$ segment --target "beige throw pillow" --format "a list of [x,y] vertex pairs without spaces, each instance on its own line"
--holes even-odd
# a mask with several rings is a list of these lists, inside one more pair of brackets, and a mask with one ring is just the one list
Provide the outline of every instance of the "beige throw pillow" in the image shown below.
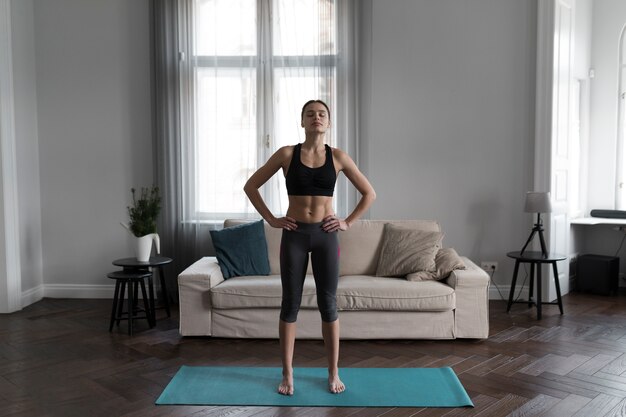
[[436,267],[436,271],[421,271],[407,274],[406,279],[410,281],[439,280],[447,278],[453,270],[462,269],[467,269],[461,258],[453,248],[443,248],[438,251],[435,259]]
[[407,275],[409,273],[419,271],[435,271],[436,267],[435,261],[435,257],[441,245],[443,234],[439,232],[434,232],[403,228],[387,223],[384,228],[383,241],[377,268],[376,272],[376,276],[383,276],[398,277]]

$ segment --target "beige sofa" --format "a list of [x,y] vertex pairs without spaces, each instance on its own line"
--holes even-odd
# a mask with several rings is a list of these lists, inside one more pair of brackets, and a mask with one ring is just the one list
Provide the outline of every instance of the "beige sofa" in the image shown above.
[[[489,329],[488,312],[489,275],[464,256],[465,270],[454,270],[446,280],[412,282],[402,278],[375,277],[383,236],[384,223],[388,223],[428,231],[440,231],[439,223],[433,221],[413,220],[359,220],[348,230],[339,234],[341,251],[340,270],[337,298],[342,339],[430,339],[487,338]],[[207,336],[237,338],[277,338],[279,313],[281,302],[281,287],[279,265],[279,248],[282,230],[270,227],[265,223],[265,230],[271,272],[270,276],[249,276],[224,279],[215,257],[204,257],[183,271],[178,278],[180,314],[180,333],[184,336]],[[321,322],[316,303],[315,286],[309,265],[309,269],[304,288],[301,308],[298,318],[297,338],[321,339]],[[225,228],[242,222],[226,220]]]

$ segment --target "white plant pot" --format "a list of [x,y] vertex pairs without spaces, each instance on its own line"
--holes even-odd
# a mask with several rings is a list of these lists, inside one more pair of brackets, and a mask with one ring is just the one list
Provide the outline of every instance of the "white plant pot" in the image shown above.
[[136,238],[136,257],[139,262],[148,262],[152,251],[152,243],[154,240],[156,247],[156,252],[160,254],[160,240],[158,234],[154,233],[140,237]]

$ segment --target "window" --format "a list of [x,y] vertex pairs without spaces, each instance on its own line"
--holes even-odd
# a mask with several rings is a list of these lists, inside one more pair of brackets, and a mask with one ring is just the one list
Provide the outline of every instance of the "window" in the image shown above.
[[[199,220],[221,220],[225,218],[255,216],[256,212],[242,190],[246,179],[281,146],[304,141],[300,120],[301,105],[310,99],[323,99],[331,108],[332,131],[327,133],[327,142],[332,146],[346,146],[334,140],[342,124],[335,124],[336,106],[340,99],[337,94],[339,53],[337,8],[334,0],[194,0],[191,49],[189,77],[191,132],[193,138],[181,161],[188,173],[190,181],[185,188],[192,195],[185,199],[185,212]],[[260,190],[272,213],[286,213],[287,201],[283,173],[279,172]]]

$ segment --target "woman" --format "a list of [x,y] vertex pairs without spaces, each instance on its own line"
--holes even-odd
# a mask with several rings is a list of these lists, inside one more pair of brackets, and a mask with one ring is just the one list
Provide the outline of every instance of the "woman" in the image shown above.
[[[282,289],[283,294],[279,326],[279,331],[283,377],[277,391],[284,395],[292,395],[294,391],[292,364],[296,332],[296,323],[310,251],[317,292],[317,301],[322,319],[322,332],[328,360],[328,386],[331,393],[340,393],[346,389],[338,374],[339,342],[339,322],[337,318],[336,295],[339,272],[339,259],[338,230],[344,231],[366,211],[375,199],[375,191],[350,157],[344,151],[324,145],[325,135],[330,126],[330,112],[328,106],[320,100],[311,100],[302,107],[301,124],[305,131],[305,142],[294,146],[285,146],[276,151],[265,164],[254,173],[243,188],[251,202],[264,219],[273,227],[283,229],[280,258]],[[285,176],[289,200],[289,206],[285,217],[277,218],[271,213],[258,191],[280,168]],[[337,175],[341,170],[363,196],[351,214],[344,220],[334,215],[332,199]]]

